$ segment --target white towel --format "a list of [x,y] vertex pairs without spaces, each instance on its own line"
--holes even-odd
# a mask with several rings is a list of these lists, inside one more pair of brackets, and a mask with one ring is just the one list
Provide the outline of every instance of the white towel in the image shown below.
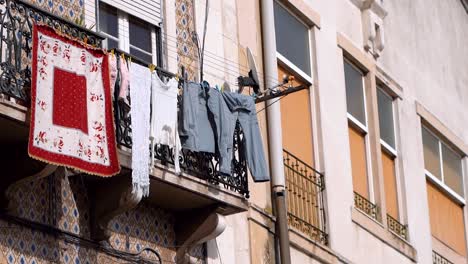
[[149,195],[149,186],[150,182],[149,177],[150,152],[149,147],[150,143],[149,139],[150,129],[150,110],[151,88],[151,73],[148,68],[135,63],[130,64],[130,92],[131,106],[132,140],[132,175],[133,193],[137,193],[141,192],[144,198]]

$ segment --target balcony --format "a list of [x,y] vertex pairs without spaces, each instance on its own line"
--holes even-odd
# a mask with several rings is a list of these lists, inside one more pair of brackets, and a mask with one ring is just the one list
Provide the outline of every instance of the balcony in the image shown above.
[[378,206],[367,199],[363,196],[356,192],[354,192],[354,206],[362,212],[364,213],[373,219],[379,222],[379,217],[378,219],[379,214],[379,210]]
[[435,251],[432,251],[432,263],[435,264],[454,264],[454,263],[448,260],[444,257]]
[[324,203],[324,188],[325,190],[324,176],[319,172],[286,150],[283,150],[283,157],[286,181],[286,188],[288,192],[287,200],[288,210],[288,218],[289,226],[296,229],[304,234],[311,239],[325,245],[328,245],[328,235],[326,232],[326,219]]
[[[76,25],[21,0],[0,1],[0,36],[0,106],[0,143],[2,147],[0,151],[0,165],[4,168],[0,188],[0,209],[8,209],[9,202],[4,192],[11,186],[22,182],[26,179],[35,179],[51,175],[57,169],[52,166],[30,158],[27,153],[31,78],[32,30],[34,22],[44,23],[67,35],[97,47],[101,47],[104,37],[97,33]],[[149,198],[145,198],[148,203],[173,212],[184,220],[176,223],[178,241],[183,244],[188,241],[194,242],[194,235],[200,237],[203,233],[217,227],[218,217],[245,211],[248,207],[247,199],[249,194],[246,164],[241,143],[243,139],[242,131],[237,127],[234,137],[235,148],[232,175],[219,174],[218,155],[192,152],[184,150],[180,161],[183,174],[176,175],[172,166],[174,162],[172,152],[167,146],[156,146],[157,164],[150,176],[151,186]],[[122,170],[119,175],[109,178],[103,178],[82,174],[77,171],[69,170],[70,176],[82,175],[89,192],[88,196],[93,198],[92,227],[93,239],[104,240],[108,238],[106,228],[112,218],[136,206],[141,201],[131,196],[131,122],[128,108],[115,101],[114,108],[119,157]],[[133,62],[147,64],[134,57]],[[169,74],[166,72],[157,72],[161,74]],[[202,225],[205,229],[200,231]]]

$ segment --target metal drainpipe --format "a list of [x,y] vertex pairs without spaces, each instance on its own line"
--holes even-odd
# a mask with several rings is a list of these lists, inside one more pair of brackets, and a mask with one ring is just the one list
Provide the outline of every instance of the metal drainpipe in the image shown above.
[[[290,247],[287,218],[285,195],[285,182],[283,158],[282,138],[281,117],[280,103],[273,103],[278,99],[267,100],[267,110],[268,138],[270,165],[272,197],[276,216],[276,226],[275,228],[279,243],[281,264],[291,264],[290,253]],[[274,87],[277,83],[278,72],[276,54],[276,41],[274,23],[274,0],[261,0],[261,21],[263,45],[263,51],[265,87]]]

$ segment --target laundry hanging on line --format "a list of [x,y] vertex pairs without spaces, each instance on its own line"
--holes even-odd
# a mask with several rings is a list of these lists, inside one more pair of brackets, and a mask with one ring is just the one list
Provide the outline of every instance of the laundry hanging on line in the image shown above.
[[[145,67],[135,63],[130,65],[129,73],[131,86],[130,93],[130,98],[132,105],[130,113],[132,124],[132,176],[133,192],[138,194],[141,193],[143,197],[149,196],[150,179],[149,181],[150,151],[149,147],[150,143],[150,117],[151,95],[151,74],[146,67]],[[121,64],[121,68],[126,66],[126,64]]]
[[166,83],[164,83],[154,71],[152,74],[151,93],[151,108],[152,112],[151,121],[151,133],[150,137],[151,143],[151,167],[153,168],[155,156],[155,145],[157,144],[166,145],[174,150],[174,164],[176,174],[180,173],[179,158],[179,154],[181,150],[181,145],[179,136],[177,115],[178,115],[177,105],[178,87],[178,82],[173,78]]
[[222,92],[216,88],[211,88],[206,81],[200,84],[189,82],[183,91],[182,112],[182,117],[180,131],[182,146],[191,150],[199,152],[207,152],[214,153],[213,148],[220,157],[220,172],[231,175],[232,169],[232,159],[234,151],[233,144],[233,140],[236,123],[239,122],[244,134],[242,144],[244,144],[244,154],[247,159],[247,163],[252,176],[255,182],[262,182],[270,180],[265,158],[255,105],[255,99],[251,96],[229,92]]

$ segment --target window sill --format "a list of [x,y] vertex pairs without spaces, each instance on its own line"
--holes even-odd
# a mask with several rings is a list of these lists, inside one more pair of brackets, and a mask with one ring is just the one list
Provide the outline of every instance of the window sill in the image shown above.
[[433,251],[437,252],[437,253],[453,263],[467,263],[467,259],[466,256],[463,256],[458,253],[449,247],[441,241],[438,239],[434,237],[432,237],[432,247]]
[[389,246],[393,248],[411,260],[417,263],[417,251],[407,242],[409,241],[404,240],[397,235],[390,231],[385,229],[383,225],[379,223],[372,219],[364,213],[353,207],[352,212],[352,221],[359,226]]

